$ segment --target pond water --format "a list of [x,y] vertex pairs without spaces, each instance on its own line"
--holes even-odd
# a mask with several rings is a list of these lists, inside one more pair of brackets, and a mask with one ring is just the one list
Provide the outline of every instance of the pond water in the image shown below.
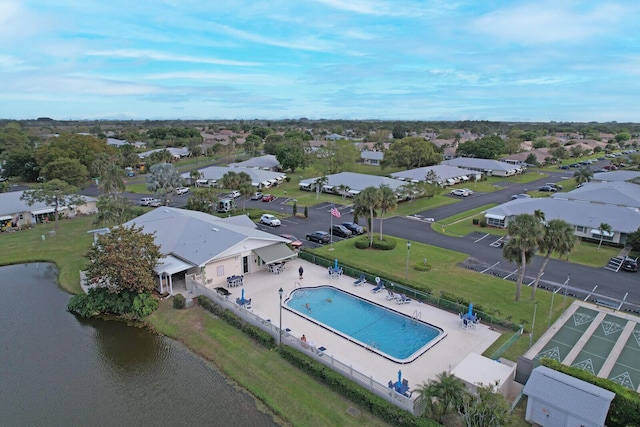
[[177,342],[119,322],[94,319],[83,320],[67,312],[66,305],[70,296],[56,286],[57,269],[51,264],[35,263],[30,264],[0,267],[0,425],[89,425],[93,426],[152,425],[231,425],[276,426],[272,416],[259,410],[255,401],[248,395],[227,382],[226,378],[205,361]]

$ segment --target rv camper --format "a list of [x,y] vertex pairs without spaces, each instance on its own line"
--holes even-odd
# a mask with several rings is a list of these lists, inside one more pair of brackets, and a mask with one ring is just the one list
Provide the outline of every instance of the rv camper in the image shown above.
[[234,209],[235,209],[235,203],[233,199],[220,199],[217,205],[216,212],[229,212]]

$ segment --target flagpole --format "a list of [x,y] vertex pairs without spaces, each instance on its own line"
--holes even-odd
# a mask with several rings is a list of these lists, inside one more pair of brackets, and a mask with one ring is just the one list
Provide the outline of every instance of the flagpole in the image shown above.
[[330,236],[331,248],[333,248],[333,240],[332,235],[333,229],[332,224],[333,226],[333,209],[334,207],[333,202],[330,209]]

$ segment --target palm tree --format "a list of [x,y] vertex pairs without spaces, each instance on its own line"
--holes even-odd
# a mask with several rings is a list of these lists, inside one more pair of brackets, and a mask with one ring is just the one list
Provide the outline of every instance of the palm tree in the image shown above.
[[101,176],[100,186],[105,194],[110,195],[114,195],[117,193],[121,193],[125,191],[126,187],[123,180],[123,170],[119,166],[114,163],[112,163],[103,173]]
[[598,229],[600,236],[600,241],[597,249],[599,250],[601,246],[605,233],[609,235],[612,231],[612,226],[606,223],[600,223],[599,227],[598,225]]
[[247,198],[251,196],[254,192],[254,187],[252,186],[250,181],[248,182],[244,181],[246,182],[242,182],[238,189],[243,199],[243,212],[245,211]]
[[338,190],[341,195],[343,200],[345,199],[348,193],[351,189],[348,185],[344,184],[341,184],[338,186]]
[[379,189],[371,186],[366,188],[359,193],[356,199],[354,213],[354,217],[356,214],[363,214],[367,217],[368,223],[368,228],[367,228],[369,240],[369,246],[373,246],[373,237],[372,222],[380,203],[380,193]]
[[417,389],[426,402],[425,415],[443,424],[444,417],[450,412],[453,412],[458,410],[462,403],[466,390],[464,383],[453,375],[445,371],[437,375],[437,380],[431,380]]
[[169,163],[159,163],[152,165],[147,176],[147,189],[154,192],[161,198],[163,206],[164,205],[168,204],[175,189],[181,185],[181,178],[179,173],[175,166]]
[[197,180],[202,178],[203,174],[203,173],[196,169],[195,169],[190,172],[191,184],[197,187]]
[[578,185],[588,182],[590,182],[593,176],[593,172],[590,168],[586,167],[582,167],[574,173],[573,177],[574,177]]
[[316,188],[316,199],[320,198],[319,197],[319,193],[321,192],[322,187],[328,183],[328,177],[326,176],[321,176],[314,180],[314,184]]
[[521,288],[524,278],[526,265],[532,260],[539,245],[540,239],[543,234],[543,226],[541,221],[533,215],[529,214],[520,214],[508,223],[509,242],[503,247],[503,255],[509,262],[515,262],[518,266],[515,301],[519,301],[521,292]]
[[379,189],[379,202],[378,206],[380,210],[380,240],[383,240],[382,228],[383,222],[383,217],[386,212],[395,210],[397,206],[397,198],[395,193],[389,186],[385,185],[381,185]]
[[577,241],[573,226],[563,220],[557,219],[553,219],[546,224],[543,236],[539,243],[539,250],[545,252],[545,256],[543,261],[537,274],[536,279],[532,288],[531,300],[535,300],[535,295],[540,279],[553,252],[557,252],[560,257],[569,254],[573,249]]

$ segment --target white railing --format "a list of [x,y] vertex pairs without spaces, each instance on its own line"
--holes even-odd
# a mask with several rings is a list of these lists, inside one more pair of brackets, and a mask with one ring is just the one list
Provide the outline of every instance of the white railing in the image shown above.
[[[353,366],[345,364],[333,356],[308,345],[287,332],[283,330],[283,344],[297,349],[363,387],[378,396],[415,415],[421,415],[424,409],[424,402],[420,395],[415,399],[399,393],[385,384],[380,383],[353,368]],[[186,286],[195,296],[203,295],[222,307],[231,309],[242,319],[272,335],[277,342],[280,333],[279,328],[268,319],[263,319],[254,313],[250,309],[246,309],[226,297],[203,285],[197,280],[196,275],[186,275]]]

